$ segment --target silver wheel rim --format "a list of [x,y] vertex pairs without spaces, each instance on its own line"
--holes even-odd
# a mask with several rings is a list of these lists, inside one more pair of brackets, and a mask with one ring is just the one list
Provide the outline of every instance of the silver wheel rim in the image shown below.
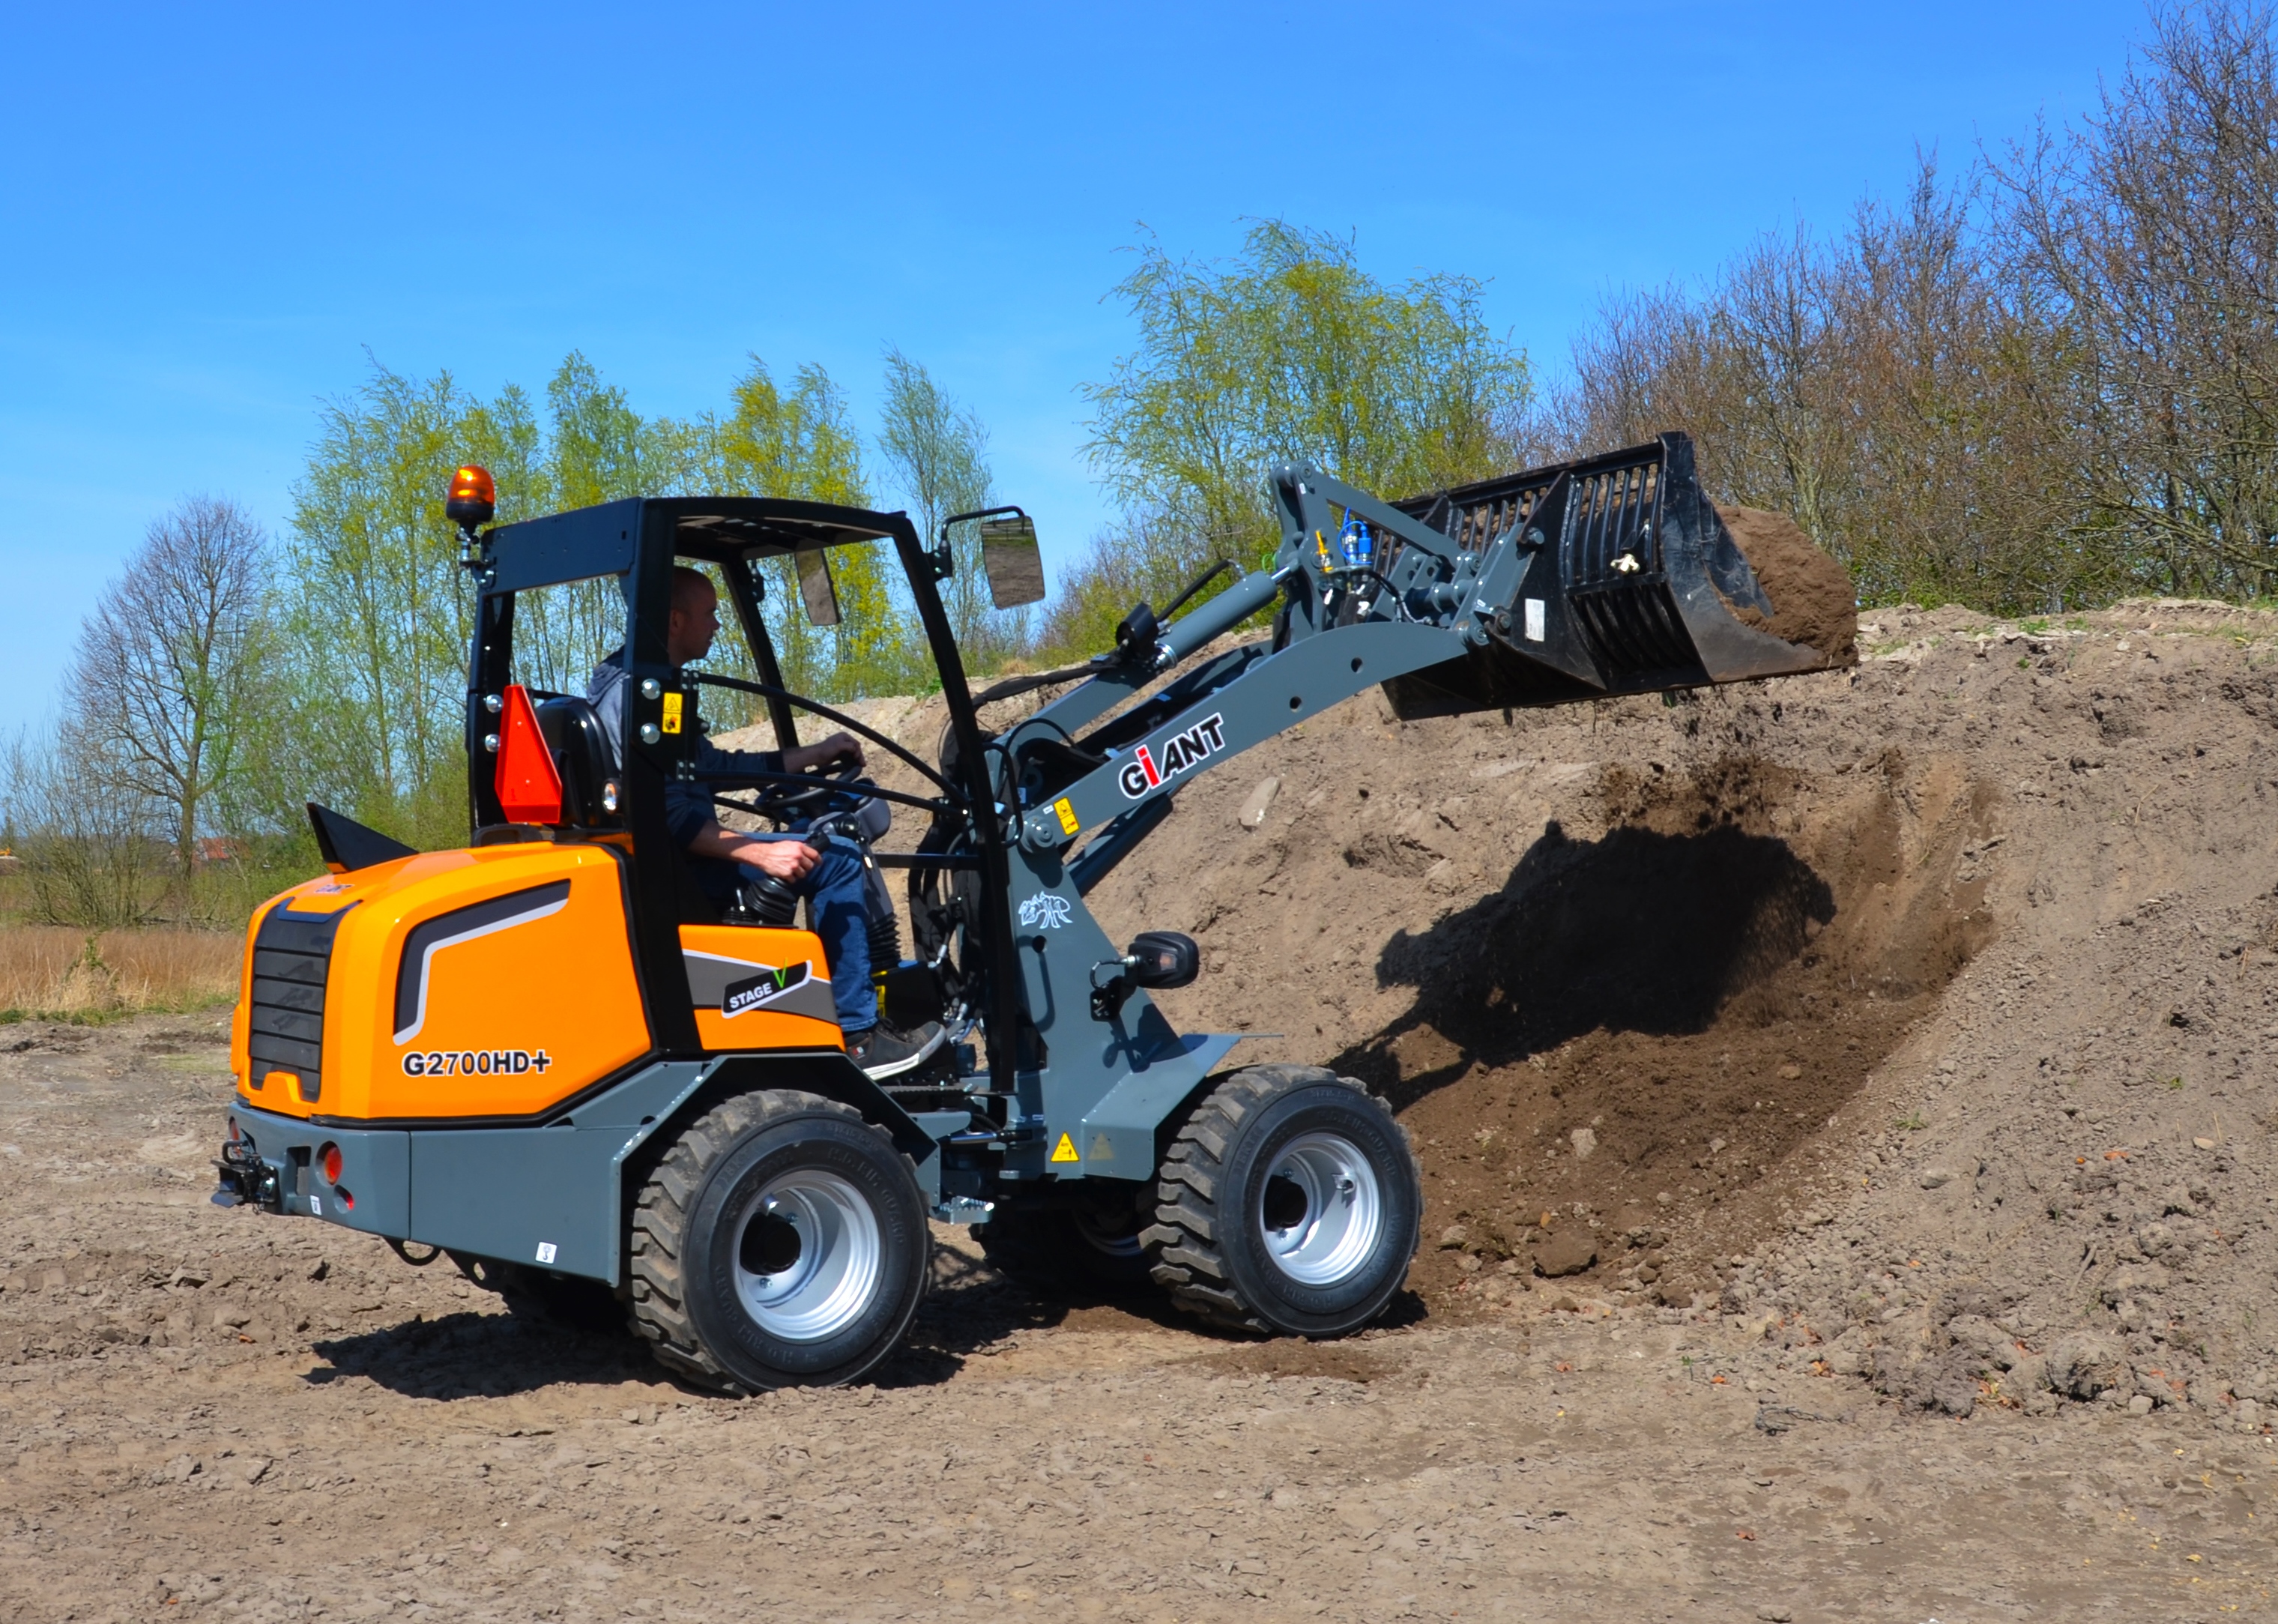
[[1349,1139],[1330,1132],[1301,1134],[1280,1149],[1261,1184],[1254,1214],[1269,1257],[1282,1274],[1303,1285],[1319,1287],[1339,1284],[1364,1268],[1376,1250],[1383,1225],[1383,1204],[1379,1182],[1369,1161]]
[[736,1287],[744,1311],[768,1335],[787,1342],[813,1343],[837,1334],[859,1319],[875,1299],[882,1270],[882,1244],[879,1222],[868,1200],[845,1178],[822,1169],[802,1168],[783,1173],[765,1185],[745,1206],[736,1224]]

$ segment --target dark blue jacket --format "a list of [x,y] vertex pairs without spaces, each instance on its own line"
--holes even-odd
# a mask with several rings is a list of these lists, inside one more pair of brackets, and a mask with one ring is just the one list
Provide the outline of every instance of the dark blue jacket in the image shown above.
[[[608,739],[613,758],[621,767],[623,758],[623,725],[627,677],[622,648],[602,660],[592,674],[586,695]],[[708,824],[717,821],[712,795],[725,785],[669,780],[664,792],[668,825],[676,842],[684,848]],[[724,750],[712,745],[704,736],[701,723],[691,716],[697,736],[693,761],[699,771],[737,772],[782,772],[782,753]]]

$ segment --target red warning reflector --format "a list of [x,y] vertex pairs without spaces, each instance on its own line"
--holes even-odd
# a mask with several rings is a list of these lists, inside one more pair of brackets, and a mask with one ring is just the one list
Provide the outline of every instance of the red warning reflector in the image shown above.
[[337,1184],[343,1170],[343,1159],[341,1152],[336,1144],[325,1143],[319,1153],[319,1161],[324,1176],[327,1182]]
[[522,685],[511,685],[505,688],[494,785],[502,813],[509,823],[551,825],[561,822],[562,786],[560,776],[539,728],[531,700]]

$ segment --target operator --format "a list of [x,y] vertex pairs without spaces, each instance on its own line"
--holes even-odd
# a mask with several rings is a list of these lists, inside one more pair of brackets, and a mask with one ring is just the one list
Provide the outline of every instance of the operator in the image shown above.
[[[727,829],[714,816],[711,783],[674,781],[665,788],[667,820],[673,837],[696,861],[699,883],[709,892],[730,890],[761,875],[772,876],[808,900],[810,920],[822,938],[829,967],[836,1011],[854,1063],[875,1079],[913,1070],[942,1045],[944,1034],[937,1023],[906,1034],[883,1022],[871,977],[864,864],[852,844],[832,834],[817,842],[799,834],[758,835]],[[699,772],[799,773],[842,762],[859,770],[865,759],[860,742],[844,732],[778,753],[721,750],[698,728],[693,762]],[[675,672],[707,655],[719,629],[717,591],[704,573],[685,566],[674,567],[665,650]],[[622,647],[595,667],[586,694],[620,763],[626,675]]]

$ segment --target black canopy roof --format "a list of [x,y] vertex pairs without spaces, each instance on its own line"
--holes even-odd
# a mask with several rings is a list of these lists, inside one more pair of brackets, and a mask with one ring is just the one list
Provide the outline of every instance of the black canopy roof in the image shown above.
[[637,537],[669,526],[674,555],[722,563],[734,558],[763,558],[890,538],[908,527],[906,513],[887,513],[790,499],[700,496],[627,499],[490,528],[483,537],[495,571],[487,592],[513,592],[607,575],[625,575],[633,566]]

